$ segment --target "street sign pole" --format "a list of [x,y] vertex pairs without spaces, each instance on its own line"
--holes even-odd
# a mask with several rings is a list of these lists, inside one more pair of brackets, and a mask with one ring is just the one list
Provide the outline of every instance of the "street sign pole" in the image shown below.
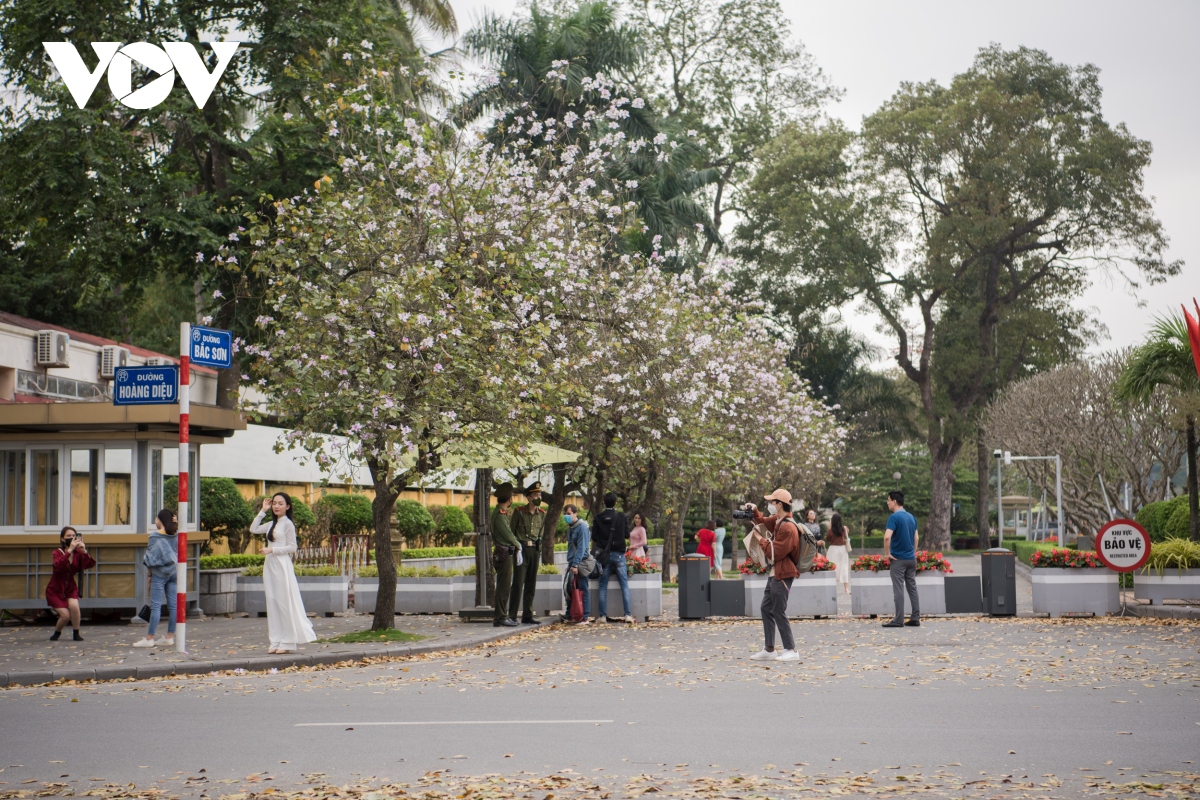
[[178,540],[176,633],[175,640],[176,652],[186,653],[186,635],[187,569],[187,535],[186,530],[189,507],[189,440],[191,323],[182,322],[180,328],[180,356],[178,398],[179,408],[178,486],[178,519],[179,523]]

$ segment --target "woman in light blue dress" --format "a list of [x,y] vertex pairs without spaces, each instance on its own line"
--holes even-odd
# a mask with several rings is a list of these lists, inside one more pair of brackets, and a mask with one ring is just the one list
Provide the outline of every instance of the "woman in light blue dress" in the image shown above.
[[716,526],[714,530],[715,535],[714,550],[714,564],[718,580],[723,578],[722,563],[724,552],[724,547],[723,543],[726,536],[726,530],[724,521],[718,517],[715,521]]

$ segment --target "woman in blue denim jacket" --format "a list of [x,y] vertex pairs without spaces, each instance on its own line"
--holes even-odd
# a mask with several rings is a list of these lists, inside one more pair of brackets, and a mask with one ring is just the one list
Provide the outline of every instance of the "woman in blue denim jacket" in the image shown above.
[[569,571],[577,576],[577,584],[582,594],[582,618],[578,624],[589,624],[588,616],[590,609],[589,574],[581,574],[580,565],[588,563],[590,556],[590,529],[587,522],[580,517],[576,506],[568,503],[564,508],[564,519],[568,526],[567,566]]
[[154,637],[160,620],[164,597],[168,608],[168,631],[163,643],[173,646],[176,623],[177,599],[177,520],[174,512],[164,509],[159,512],[155,521],[157,531],[150,535],[142,562],[149,570],[151,587],[150,596],[150,617],[146,636],[132,646],[139,648],[154,647],[158,642]]

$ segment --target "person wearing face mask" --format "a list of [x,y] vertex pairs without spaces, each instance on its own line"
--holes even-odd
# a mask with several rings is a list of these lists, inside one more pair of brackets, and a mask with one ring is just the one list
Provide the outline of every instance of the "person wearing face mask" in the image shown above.
[[[756,526],[752,534],[768,558],[773,561],[773,575],[768,579],[761,606],[761,613],[764,630],[764,649],[753,656],[751,660],[795,662],[799,659],[786,611],[788,597],[792,583],[799,574],[797,566],[799,559],[799,530],[791,515],[792,495],[782,487],[766,497],[769,516],[764,517],[753,504],[747,504],[745,509],[753,512],[753,519]],[[777,629],[783,649],[781,653],[775,653],[775,633]],[[760,535],[758,525],[772,534],[770,538]]]
[[575,583],[582,593],[582,619],[577,623],[583,625],[589,624],[590,598],[588,579],[596,570],[596,563],[590,552],[590,529],[587,522],[580,517],[577,507],[568,503],[564,508],[563,518],[568,527],[567,534],[568,543],[567,556],[567,569],[574,577]]

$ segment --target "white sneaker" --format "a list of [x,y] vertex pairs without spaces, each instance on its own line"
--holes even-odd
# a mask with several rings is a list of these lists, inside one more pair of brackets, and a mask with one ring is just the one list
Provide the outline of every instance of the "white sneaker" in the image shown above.
[[750,657],[752,660],[761,661],[776,660],[778,656],[775,652],[770,652],[765,650],[765,649]]
[[174,638],[165,638],[161,640],[161,643],[167,646],[174,646],[175,642]]
[[635,618],[630,615],[626,615],[622,620],[623,622],[631,624],[635,624],[636,622]]
[[133,647],[138,648],[151,648],[156,646],[157,640],[142,638],[133,644]]
[[775,660],[782,662],[796,662],[800,661],[797,651],[793,650],[783,650]]

